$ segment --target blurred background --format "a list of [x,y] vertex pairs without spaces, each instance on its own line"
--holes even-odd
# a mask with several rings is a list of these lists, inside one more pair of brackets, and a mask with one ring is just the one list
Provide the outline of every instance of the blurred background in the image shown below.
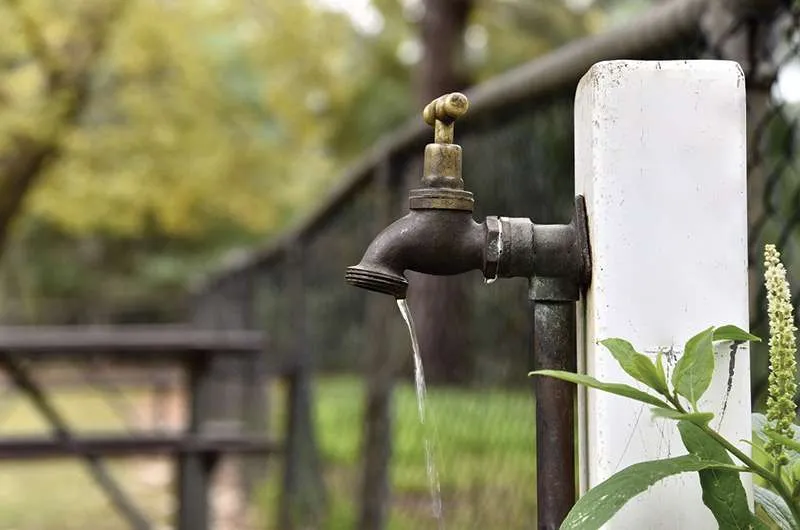
[[[537,222],[566,222],[572,205],[572,101],[579,78],[593,62],[608,59],[729,59],[741,62],[748,85],[753,330],[765,331],[758,258],[763,241],[777,242],[794,277],[800,279],[800,178],[795,157],[800,81],[797,14],[788,1],[756,0],[378,0],[0,0],[0,325],[117,326],[189,323],[202,328],[263,330],[268,344],[257,361],[221,360],[214,363],[214,417],[291,444],[291,454],[274,458],[226,458],[217,471],[212,496],[215,528],[360,528],[365,530],[434,528],[424,450],[425,438],[438,440],[436,454],[447,526],[460,529],[531,528],[535,520],[534,404],[527,380],[530,333],[525,280],[483,285],[479,272],[448,280],[413,276],[410,301],[417,323],[429,385],[430,424],[418,425],[408,337],[392,300],[346,286],[343,268],[355,264],[376,233],[406,209],[406,191],[419,180],[422,149],[431,136],[418,116],[425,103],[446,92],[464,89],[478,101],[455,138],[464,147],[464,178],[476,197],[476,215],[530,216]],[[117,366],[100,354],[80,363],[29,363],[32,372],[75,431],[181,429],[187,395],[180,367]],[[76,460],[0,463],[0,530],[129,529]],[[113,464],[111,469],[155,528],[171,528],[175,476],[168,458],[141,458]],[[44,432],[51,429],[16,386],[6,380],[0,404],[0,436]],[[754,402],[761,400],[766,362],[754,354]],[[667,220],[681,212],[653,212]]]

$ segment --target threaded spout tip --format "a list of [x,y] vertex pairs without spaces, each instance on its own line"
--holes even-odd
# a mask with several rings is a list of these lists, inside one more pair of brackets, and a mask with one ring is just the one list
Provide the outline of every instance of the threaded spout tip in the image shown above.
[[361,288],[393,296],[398,299],[405,299],[408,286],[408,282],[404,277],[368,269],[357,265],[346,268],[345,279],[350,285]]

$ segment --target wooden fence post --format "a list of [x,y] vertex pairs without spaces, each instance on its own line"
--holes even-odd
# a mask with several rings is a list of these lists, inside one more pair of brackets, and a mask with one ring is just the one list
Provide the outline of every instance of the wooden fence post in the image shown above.
[[[253,434],[266,434],[268,427],[268,387],[263,366],[265,357],[272,352],[264,351],[262,355],[249,357],[245,359],[215,359],[209,368],[212,375],[209,392],[214,396],[205,404],[209,409],[204,418],[213,427],[213,422],[221,422],[223,427],[231,421],[234,427]],[[225,279],[221,284],[213,286],[195,297],[193,321],[199,327],[209,329],[255,329],[262,324],[255,321],[255,305],[257,285],[252,270],[240,275]],[[266,456],[243,456],[240,468],[240,482],[244,499],[249,500],[257,483],[266,479]],[[268,328],[267,333],[275,333]]]

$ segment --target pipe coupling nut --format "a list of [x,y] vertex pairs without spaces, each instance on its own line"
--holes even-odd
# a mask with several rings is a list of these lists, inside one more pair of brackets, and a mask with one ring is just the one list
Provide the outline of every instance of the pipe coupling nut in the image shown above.
[[503,249],[502,228],[502,223],[498,217],[492,216],[488,216],[485,221],[486,231],[486,236],[484,248],[484,260],[483,269],[484,277],[488,280],[493,280],[498,277],[500,261]]

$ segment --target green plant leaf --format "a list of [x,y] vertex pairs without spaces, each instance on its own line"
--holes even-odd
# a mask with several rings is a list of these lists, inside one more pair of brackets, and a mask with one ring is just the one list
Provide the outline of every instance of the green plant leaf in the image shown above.
[[[703,501],[713,514],[720,528],[749,530],[753,523],[753,516],[749,509],[747,497],[738,472],[714,469],[698,471],[703,495]],[[692,421],[683,420],[678,422],[678,429],[685,447],[689,453],[702,459],[720,462],[733,465],[733,462],[726,450]]]
[[[753,413],[751,416],[752,429],[754,441],[754,445],[761,448],[765,445],[769,438],[774,438],[774,436],[770,436],[764,428],[768,425],[768,421],[765,415],[760,413]],[[797,445],[800,444],[800,429],[796,426],[792,426],[793,434],[793,441],[787,444],[781,443],[786,447],[790,460],[796,460],[800,459],[800,450],[797,449]]]
[[[767,522],[762,519],[759,515],[753,514],[751,522],[751,528],[754,530],[775,530],[776,526]],[[766,517],[764,514],[762,517]]]
[[662,408],[668,409],[669,405],[665,402],[654,396],[630,386],[624,384],[608,383],[601,382],[590,376],[569,372],[553,370],[540,370],[528,373],[529,375],[546,376],[552,377],[577,384],[580,384],[614,394],[632,399]]
[[713,333],[713,341],[721,341],[726,340],[740,342],[761,342],[761,338],[751,334],[733,325],[725,325],[715,329]]
[[765,451],[763,447],[757,443],[755,443],[749,440],[743,439],[740,440],[740,441],[749,445],[750,446],[757,452],[763,456],[768,458],[769,456]]
[[660,380],[664,381],[665,387],[667,379],[664,367],[663,360],[663,356],[664,358],[663,352],[659,350],[656,357],[655,364],[658,376]]
[[697,410],[697,402],[702,396],[710,384],[714,368],[714,354],[712,340],[714,328],[710,327],[689,339],[686,344],[683,355],[677,363],[672,376],[672,384],[677,394],[685,397]]
[[643,354],[638,354],[633,360],[634,364],[638,369],[641,376],[640,381],[649,387],[664,395],[669,395],[669,390],[667,384],[666,378],[661,376],[658,370],[652,360]]
[[737,470],[735,466],[713,461],[702,460],[692,454],[673,458],[639,463],[629,466],[593,488],[578,500],[561,525],[560,530],[595,530],[600,528],[623,506],[630,500],[664,478],[686,472],[695,472],[708,469],[726,469]]
[[774,523],[782,530],[800,530],[792,515],[791,511],[782,497],[768,489],[754,484],[753,492],[755,501],[769,516]]
[[626,373],[638,381],[663,394],[668,394],[667,382],[665,378],[661,376],[655,365],[649,357],[637,352],[629,342],[618,338],[611,338],[599,342],[608,349]]
[[688,421],[694,424],[707,424],[714,418],[714,414],[709,412],[691,412],[685,413],[672,409],[655,408],[651,409],[654,416],[677,420]]
[[800,442],[795,438],[790,438],[773,432],[769,430],[763,431],[764,435],[781,444],[787,448],[793,450],[791,451],[800,452]]
[[800,458],[790,455],[790,460],[789,464],[791,475],[794,481],[796,487],[800,487],[798,484],[800,484]]
[[765,415],[760,413],[751,413],[751,419],[752,429],[753,435],[757,442],[766,442],[766,436],[764,432],[764,428],[767,424],[767,420]]

